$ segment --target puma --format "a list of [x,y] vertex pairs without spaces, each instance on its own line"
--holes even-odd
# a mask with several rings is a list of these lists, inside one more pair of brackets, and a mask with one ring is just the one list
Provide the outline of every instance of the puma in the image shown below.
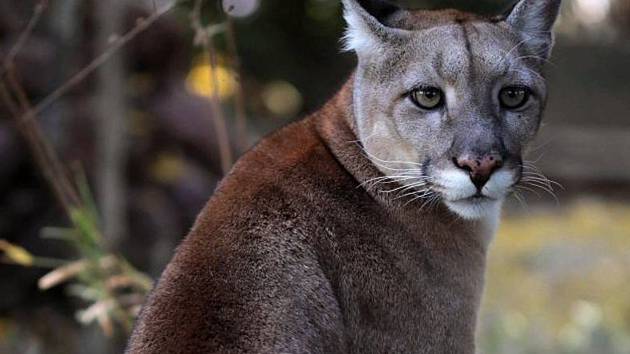
[[553,41],[551,31],[559,11],[560,0],[521,0],[503,17],[487,18],[454,10],[432,11],[408,11],[383,1],[343,0],[347,30],[344,48],[357,53],[358,67],[337,95],[318,112],[267,137],[240,160],[220,185],[171,261],[142,310],[126,352],[137,353],[475,353],[475,329],[483,291],[486,255],[498,222],[502,203],[522,177],[522,153],[539,129],[547,94],[542,68],[550,54]]

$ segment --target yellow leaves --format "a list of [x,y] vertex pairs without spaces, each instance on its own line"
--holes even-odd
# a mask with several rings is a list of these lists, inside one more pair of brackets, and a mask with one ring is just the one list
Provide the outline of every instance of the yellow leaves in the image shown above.
[[216,93],[220,99],[226,99],[232,97],[235,93],[237,89],[237,83],[235,79],[235,73],[227,67],[219,64],[213,69],[206,56],[197,61],[189,73],[186,81],[187,87],[189,91],[198,95],[211,98]]
[[76,261],[55,269],[38,280],[38,285],[39,289],[43,290],[47,290],[71,279],[77,276],[84,270],[87,265],[87,261]]
[[85,325],[92,323],[95,321],[99,324],[103,332],[108,337],[112,337],[114,330],[114,325],[110,313],[115,310],[116,304],[110,299],[106,300],[102,300],[94,303],[86,309],[77,312],[76,317],[79,322]]
[[[87,308],[76,313],[77,320],[83,324],[97,323],[108,337],[113,335],[116,323],[122,325],[126,330],[130,330],[133,317],[137,315],[147,293],[153,286],[152,280],[145,275],[135,270],[121,257],[109,254],[96,259],[84,259],[68,263],[53,270],[39,280],[38,285],[41,290],[46,290],[64,283],[71,283],[68,289],[72,295],[90,304]],[[99,276],[98,280],[95,276]]]
[[303,101],[302,96],[295,86],[288,82],[284,81],[275,81],[266,85],[262,93],[262,99],[267,109],[276,116],[285,117],[298,114],[302,107]]
[[4,252],[5,259],[12,263],[27,267],[33,267],[34,259],[33,255],[23,248],[12,244],[5,240],[0,239],[0,251]]
[[175,154],[169,153],[164,153],[159,155],[150,167],[151,174],[157,181],[168,184],[176,181],[183,175],[185,168],[185,164],[181,157]]

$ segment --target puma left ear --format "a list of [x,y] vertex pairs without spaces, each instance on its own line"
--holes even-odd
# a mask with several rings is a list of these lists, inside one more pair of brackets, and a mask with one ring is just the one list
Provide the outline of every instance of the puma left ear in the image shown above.
[[553,43],[553,35],[552,30],[558,16],[561,4],[561,0],[520,0],[506,18],[506,22],[515,30],[519,33],[523,40],[523,44],[531,49],[535,54],[547,59],[550,55]]
[[382,49],[386,43],[395,41],[402,38],[407,35],[407,31],[387,26],[387,20],[395,16],[404,16],[407,12],[392,4],[385,0],[342,0],[344,9],[344,17],[348,26],[344,38],[344,50],[357,52],[359,55]]

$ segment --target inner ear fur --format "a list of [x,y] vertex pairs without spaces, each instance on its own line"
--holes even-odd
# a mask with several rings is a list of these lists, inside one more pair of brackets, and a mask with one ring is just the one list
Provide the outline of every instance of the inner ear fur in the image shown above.
[[396,44],[400,45],[405,39],[409,37],[410,32],[402,29],[394,28],[387,25],[388,19],[394,16],[405,16],[408,12],[393,4],[387,1],[381,0],[342,0],[344,7],[344,17],[348,25],[343,41],[345,50],[350,51],[354,51],[360,55],[365,55],[387,49],[389,44]]
[[505,22],[520,35],[523,40],[523,45],[531,50],[536,54],[546,59],[550,55],[553,43],[553,27],[558,17],[561,5],[561,0],[519,0],[505,17]]

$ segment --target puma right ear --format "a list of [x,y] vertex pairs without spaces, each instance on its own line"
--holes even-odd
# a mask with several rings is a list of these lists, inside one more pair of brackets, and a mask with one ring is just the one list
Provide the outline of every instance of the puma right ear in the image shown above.
[[408,33],[408,31],[386,26],[386,20],[392,16],[403,15],[407,12],[384,0],[342,0],[344,8],[344,17],[348,26],[344,38],[344,50],[357,52],[357,54],[363,54],[382,49],[386,43],[405,37]]
[[549,57],[553,43],[553,35],[552,30],[558,16],[561,4],[561,0],[520,0],[514,7],[505,20],[512,28],[518,32],[523,39],[523,44],[533,50],[536,55],[539,55],[546,59]]

